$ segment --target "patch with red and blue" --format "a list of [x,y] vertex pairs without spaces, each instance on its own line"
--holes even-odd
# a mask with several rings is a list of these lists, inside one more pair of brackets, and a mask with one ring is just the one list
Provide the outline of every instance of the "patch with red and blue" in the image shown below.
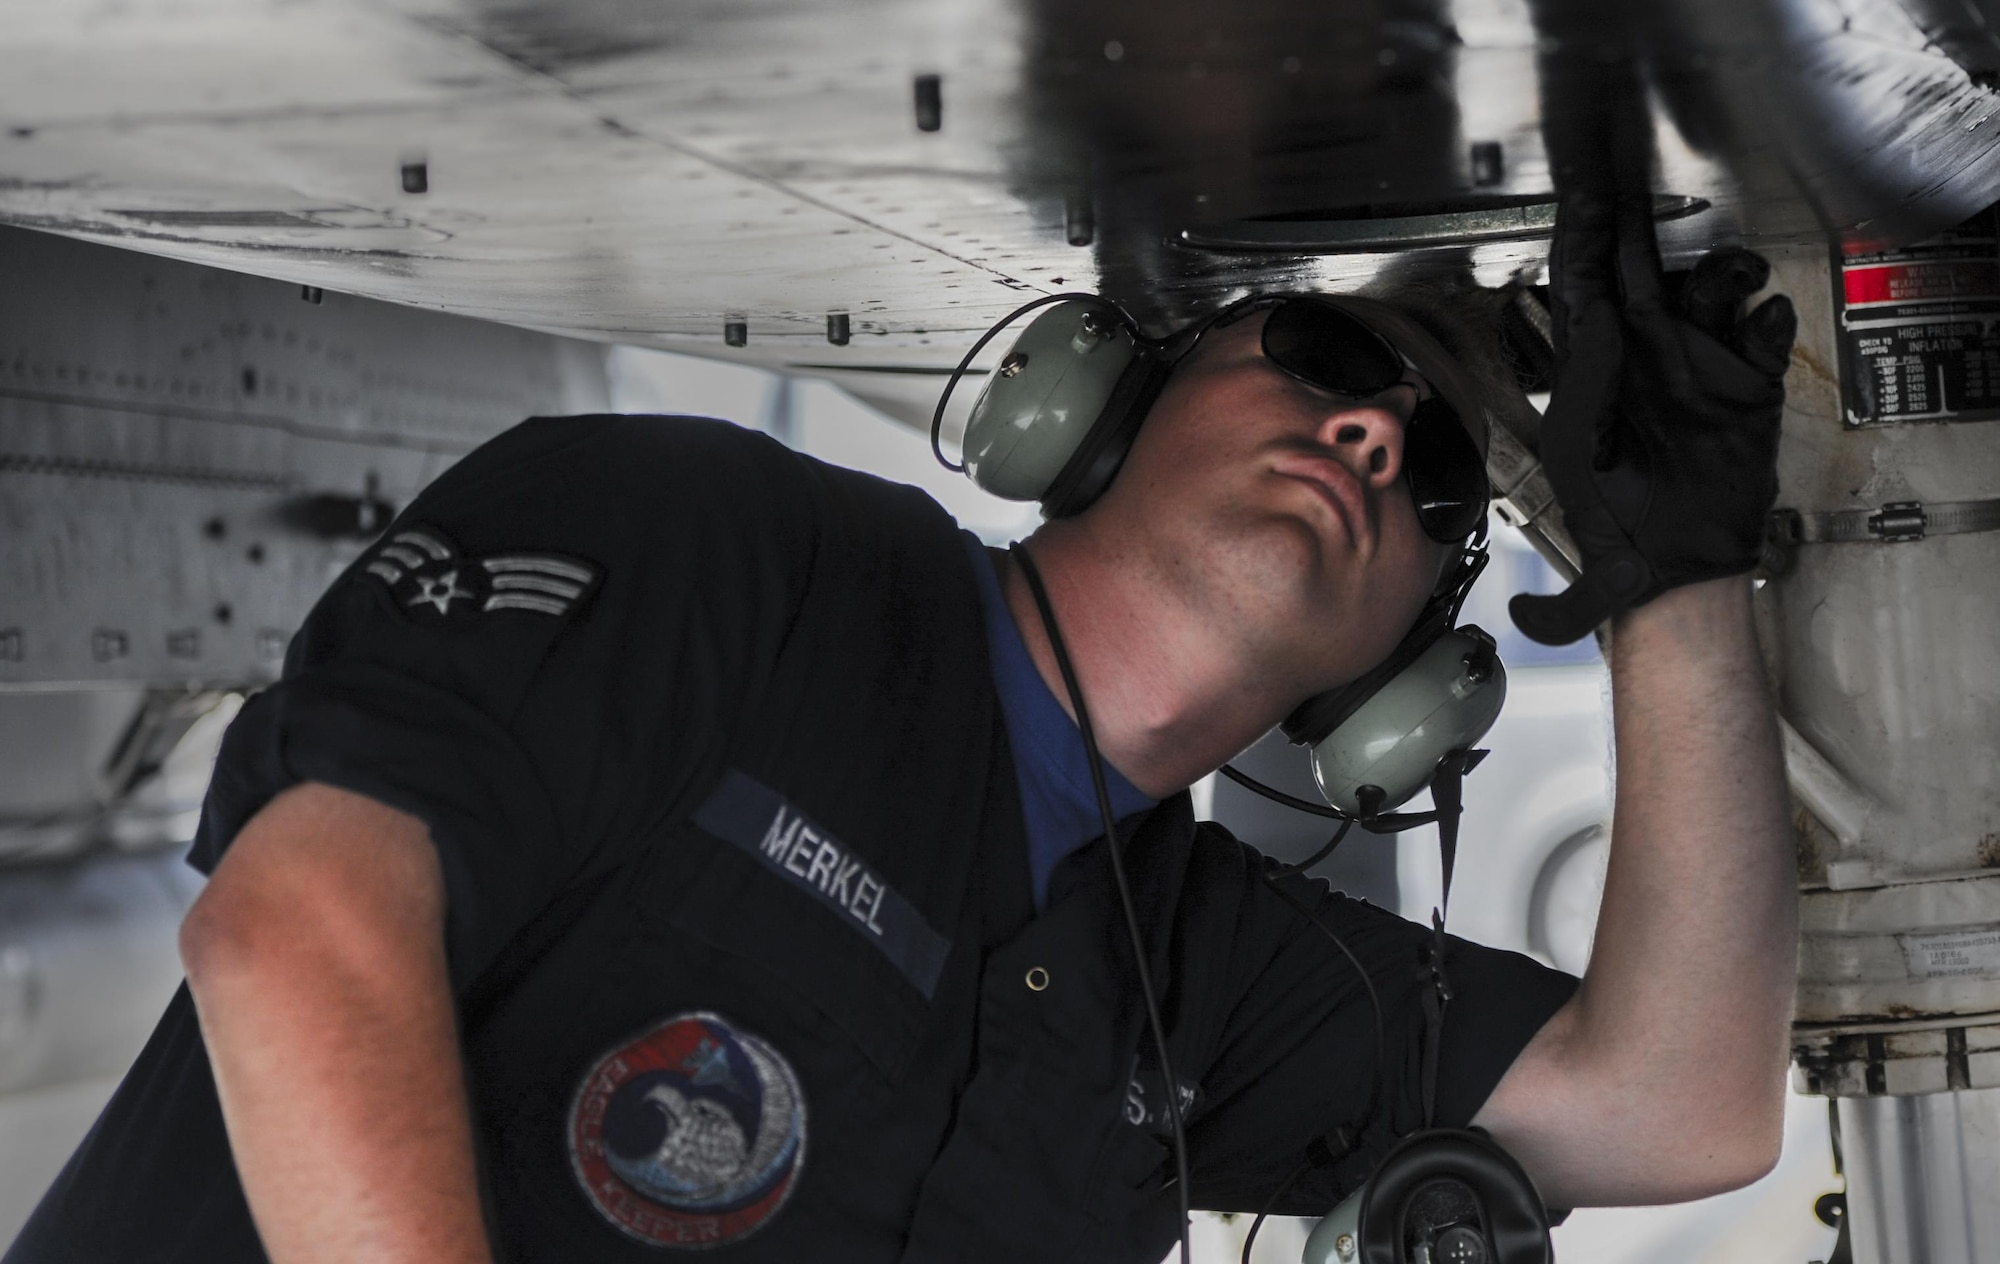
[[751,1235],[777,1215],[796,1186],[806,1147],[806,1108],[799,1082],[789,1063],[766,1042],[708,1011],[677,1015],[625,1041],[596,1061],[577,1088],[568,1114],[567,1135],[573,1170],[589,1202],[619,1230],[647,1245],[693,1249],[715,1248]]

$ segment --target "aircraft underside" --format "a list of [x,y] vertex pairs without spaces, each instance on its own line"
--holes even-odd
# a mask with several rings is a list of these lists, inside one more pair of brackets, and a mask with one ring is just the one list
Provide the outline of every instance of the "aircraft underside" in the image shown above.
[[[2000,641],[2000,374],[2000,7],[1996,0],[1670,0],[1642,7],[1567,0],[1239,0],[1235,4],[967,0],[699,0],[433,0],[43,4],[14,0],[0,28],[0,694],[31,729],[36,697],[95,692],[105,714],[46,740],[92,756],[95,780],[59,790],[22,771],[1,831],[0,1093],[59,1081],[120,1023],[45,1000],[92,980],[140,979],[115,936],[165,934],[186,892],[127,857],[185,824],[186,798],[149,790],[174,744],[229,697],[274,679],[288,640],[326,584],[437,472],[520,417],[609,407],[608,344],[651,347],[830,382],[912,427],[927,428],[943,378],[988,325],[1028,299],[1071,290],[1105,294],[1158,334],[1243,294],[1451,276],[1516,287],[1531,359],[1565,135],[1622,99],[1651,119],[1657,231],[1671,267],[1725,241],[1764,252],[1802,316],[1788,387],[1779,505],[1757,602],[1767,663],[1783,716],[1804,896],[1795,1048],[1797,1087],[1837,1101],[1852,1259],[1960,1264],[2000,1257]],[[1575,563],[1525,418],[1496,439],[1489,463],[1502,513],[1561,572]],[[96,895],[28,864],[97,850]],[[976,388],[943,418],[955,443]],[[998,366],[1004,339],[973,365],[974,380]]]

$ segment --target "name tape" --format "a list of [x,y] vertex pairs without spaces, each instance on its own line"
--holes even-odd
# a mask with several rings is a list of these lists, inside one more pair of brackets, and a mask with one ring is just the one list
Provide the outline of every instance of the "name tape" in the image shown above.
[[927,999],[931,999],[951,944],[928,924],[922,914],[861,857],[770,788],[732,768],[693,816],[697,826],[751,854],[766,868],[834,912],[841,921],[876,946]]

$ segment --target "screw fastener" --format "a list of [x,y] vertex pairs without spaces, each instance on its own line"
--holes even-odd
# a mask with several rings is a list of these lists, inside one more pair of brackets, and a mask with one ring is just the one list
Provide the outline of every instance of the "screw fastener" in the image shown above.
[[941,75],[933,74],[918,74],[913,81],[913,91],[916,127],[925,133],[941,131],[942,116]]

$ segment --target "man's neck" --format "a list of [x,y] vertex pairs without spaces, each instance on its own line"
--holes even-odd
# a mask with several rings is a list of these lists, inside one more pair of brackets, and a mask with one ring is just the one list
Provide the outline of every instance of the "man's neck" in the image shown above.
[[[1041,575],[1089,713],[1096,742],[1103,757],[1148,795],[1161,798],[1194,783],[1246,748],[1284,716],[1299,697],[1298,687],[1258,672],[1252,647],[1231,638],[1226,623],[1188,608],[1187,597],[1151,574],[1142,560],[1111,557],[1078,530],[1047,527],[1026,544]],[[1018,564],[1010,561],[1002,581],[1007,604],[1036,668],[1064,709],[1074,718],[1074,707],[1032,592]]]

